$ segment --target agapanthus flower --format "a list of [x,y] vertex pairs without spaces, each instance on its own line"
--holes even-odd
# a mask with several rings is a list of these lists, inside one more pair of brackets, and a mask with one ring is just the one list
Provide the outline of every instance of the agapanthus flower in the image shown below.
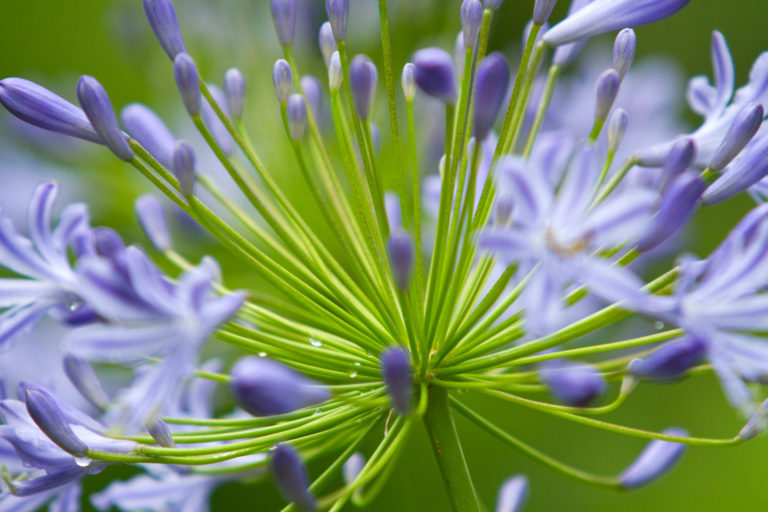
[[[309,511],[369,505],[381,491],[417,424],[424,423],[454,512],[484,511],[454,418],[457,413],[511,448],[572,479],[613,490],[632,490],[669,473],[687,445],[734,445],[757,437],[768,425],[756,386],[768,382],[766,332],[768,272],[768,205],[756,206],[706,260],[686,259],[653,279],[631,262],[669,241],[674,250],[699,210],[745,192],[765,196],[768,144],[763,128],[766,65],[760,56],[746,85],[734,93],[734,66],[723,36],[713,35],[714,86],[697,77],[689,87],[689,102],[706,119],[700,128],[683,136],[670,107],[674,87],[657,81],[659,66],[633,63],[640,40],[631,27],[664,19],[686,6],[688,0],[574,0],[564,21],[550,20],[556,1],[535,0],[519,56],[495,51],[490,34],[501,0],[466,0],[453,16],[458,37],[454,56],[441,47],[406,48],[413,62],[395,62],[387,1],[378,2],[381,53],[358,54],[356,7],[347,0],[325,0],[326,21],[311,28],[319,67],[327,66],[327,82],[303,73],[309,52],[297,51],[308,8],[295,0],[270,1],[280,53],[249,67],[226,67],[219,87],[206,76],[209,61],[187,47],[172,0],[144,0],[144,11],[162,50],[183,108],[200,137],[166,123],[147,106],[131,103],[117,117],[106,89],[88,74],[77,81],[79,108],[33,82],[17,78],[0,80],[0,102],[16,117],[39,128],[100,144],[148,179],[157,194],[141,194],[134,207],[150,249],[110,228],[92,226],[84,204],[68,205],[52,227],[56,183],[39,185],[28,208],[28,235],[19,234],[7,213],[0,217],[0,265],[14,275],[0,277],[0,345],[15,337],[24,350],[0,360],[0,510],[78,510],[84,478],[113,464],[131,464],[143,471],[89,496],[98,509],[204,510],[220,484],[269,477],[290,508]],[[614,411],[646,380],[674,381],[713,370],[732,404],[749,418],[736,436],[719,438],[691,437],[685,429],[648,430],[593,417]],[[634,462],[606,476],[571,466],[536,448],[476,409],[475,393],[609,432],[644,439],[648,444]],[[228,253],[219,263],[207,256],[194,265],[183,253],[187,236],[165,218],[169,203],[200,233],[204,230]],[[563,79],[564,68],[574,66],[587,38],[618,30],[607,62],[588,57],[588,72]],[[520,474],[503,482],[496,503],[498,512],[520,511],[527,499],[528,479]],[[274,91],[255,104],[248,77],[271,68]],[[40,323],[46,315],[62,329],[58,349],[48,351]],[[12,362],[35,351],[45,360],[36,370]],[[72,386],[40,374],[54,364]],[[282,127],[270,127],[266,107],[282,120]],[[627,339],[611,339],[628,329],[644,330]],[[254,117],[259,124],[259,137],[248,136]],[[424,158],[421,131],[432,137]]]

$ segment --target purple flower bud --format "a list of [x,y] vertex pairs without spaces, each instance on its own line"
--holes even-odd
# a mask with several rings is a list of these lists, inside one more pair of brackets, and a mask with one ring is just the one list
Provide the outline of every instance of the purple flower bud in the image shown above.
[[499,8],[503,1],[504,0],[484,0],[484,7],[495,11]]
[[763,120],[764,112],[762,105],[755,103],[750,103],[741,109],[736,116],[730,126],[727,133],[714,155],[708,167],[712,172],[719,172],[734,159],[749,142],[757,132],[761,125]]
[[[670,441],[652,440],[640,455],[619,477],[621,487],[627,490],[637,488],[647,484],[668,472],[681,456],[685,450],[685,445]],[[688,434],[685,430],[677,428],[670,428],[663,431],[663,434],[685,438]]]
[[543,363],[540,372],[541,378],[558,401],[576,407],[584,407],[588,405],[605,390],[605,382],[601,374],[593,366],[583,363],[576,363],[560,360],[554,360]]
[[147,430],[152,437],[160,446],[174,448],[176,444],[166,423],[160,418],[158,418],[147,425]]
[[555,5],[558,0],[535,0],[534,9],[532,18],[534,23],[538,25],[542,25],[548,20]]
[[499,489],[495,512],[519,512],[527,500],[528,492],[528,482],[526,477],[522,475],[517,475],[506,480]]
[[723,201],[747,189],[764,178],[768,173],[768,135],[764,135],[751,142],[742,154],[729,166],[725,169],[720,177],[708,187],[703,196],[703,204],[710,205]]
[[[207,99],[202,104],[202,116],[204,121],[223,153],[230,155],[234,153],[236,145],[234,140],[228,130],[219,117]],[[218,106],[226,113],[226,99],[224,93],[216,85],[208,84],[211,95]]]
[[283,59],[278,59],[273,66],[273,74],[272,72],[273,83],[278,100],[281,105],[286,103],[291,94],[292,80],[292,71],[289,63]]
[[403,94],[407,102],[413,101],[416,92],[415,75],[415,66],[411,63],[406,63],[403,69],[401,77],[401,85],[403,90]]
[[365,459],[361,453],[355,452],[343,463],[342,471],[344,482],[348,485],[352,484],[364,468],[366,463]]
[[88,453],[88,448],[82,440],[75,435],[55,399],[51,394],[41,388],[35,387],[28,387],[25,391],[25,398],[27,410],[32,418],[41,430],[56,444],[68,453],[78,457],[85,457]]
[[76,356],[68,354],[63,358],[63,366],[65,373],[70,381],[82,396],[91,404],[99,410],[104,411],[109,405],[110,401],[92,367],[89,362]]
[[179,53],[174,60],[174,72],[175,80],[186,109],[191,117],[195,117],[201,114],[201,95],[198,70],[194,61],[187,53]]
[[303,139],[307,125],[307,109],[304,97],[299,94],[292,94],[287,102],[286,113],[291,140],[298,141]]
[[413,55],[413,62],[415,66],[415,82],[423,92],[446,103],[453,104],[457,99],[457,91],[456,74],[453,61],[448,53],[441,49],[433,47],[420,50]]
[[291,45],[294,41],[297,12],[297,0],[271,0],[271,6],[272,14],[279,40],[282,45]]
[[232,381],[232,390],[241,407],[254,416],[268,416],[288,413],[298,409],[325,401],[331,396],[328,390],[320,384],[299,374],[292,369],[282,364],[272,360],[258,357],[246,357],[239,360],[233,367],[231,371]]
[[482,141],[487,137],[492,128],[502,104],[506,96],[510,78],[509,67],[506,60],[500,52],[493,52],[481,61],[476,72],[476,87],[474,117],[474,127],[473,131],[476,141]]
[[196,176],[196,157],[193,149],[186,141],[179,141],[175,146],[172,158],[172,167],[173,173],[179,183],[182,194],[187,197],[194,195],[194,187]]
[[369,122],[369,129],[371,133],[371,140],[373,148],[375,154],[379,154],[378,153],[381,147],[381,134],[378,125],[372,122]]
[[759,405],[744,427],[740,431],[738,435],[742,440],[747,441],[765,432],[768,427],[768,398]]
[[348,17],[349,15],[349,0],[326,0],[325,4],[328,17],[335,39],[338,41],[344,40],[346,37]]
[[644,252],[656,247],[669,238],[686,224],[691,218],[706,187],[706,183],[697,172],[688,172],[675,177],[664,194],[658,211],[652,219],[647,231],[637,244],[637,250]]
[[401,230],[394,230],[389,236],[387,240],[387,250],[394,279],[396,286],[401,290],[405,290],[408,288],[413,261],[413,244],[408,234]]
[[94,130],[83,110],[34,82],[19,78],[7,78],[0,81],[0,103],[12,114],[23,121],[43,129],[97,143],[104,144],[103,140]]
[[[554,53],[553,60],[553,64],[562,68],[570,66],[580,53],[586,43],[586,39],[580,39],[570,43],[558,46]],[[578,10],[591,3],[594,0],[573,0],[569,9],[568,14],[569,16],[578,11]]]
[[463,36],[464,44],[469,48],[474,48],[478,38],[483,16],[483,7],[480,0],[464,0],[461,7],[461,15]]
[[364,120],[368,119],[375,94],[378,77],[377,69],[371,60],[366,55],[356,55],[350,63],[349,74],[350,84],[356,113],[360,119]]
[[615,40],[613,55],[613,67],[618,73],[620,80],[623,80],[634,59],[637,45],[637,39],[634,30],[626,28],[619,32]]
[[690,0],[596,0],[591,4],[571,14],[544,34],[543,41],[550,46],[557,46],[577,40],[628,27],[633,27],[654,22],[669,17],[687,5]]
[[143,105],[135,103],[125,107],[121,112],[121,119],[128,133],[140,144],[163,166],[169,168],[175,143],[175,138],[162,120],[154,111]]
[[79,78],[77,89],[77,94],[80,104],[94,129],[99,135],[107,147],[117,156],[123,160],[128,161],[133,159],[134,153],[119,125],[107,93],[101,85],[95,78],[86,75]]
[[333,34],[333,30],[330,23],[326,21],[320,28],[318,36],[318,43],[326,65],[328,67],[330,60],[332,54],[337,51],[337,45]]
[[627,129],[629,121],[627,113],[624,109],[619,108],[612,113],[608,121],[608,133],[607,131],[608,149],[611,153],[617,150],[623,139]]
[[147,237],[155,248],[161,252],[165,252],[171,248],[171,238],[162,204],[156,196],[149,194],[145,194],[137,199],[135,206],[136,212],[141,226]]
[[159,42],[164,50],[172,60],[180,53],[186,53],[186,48],[182,37],[173,3],[171,0],[143,0],[143,3],[146,16]]
[[309,480],[306,467],[298,451],[292,446],[288,444],[280,444],[273,450],[270,460],[270,467],[274,481],[282,495],[287,501],[292,502],[301,510],[305,512],[312,512],[317,510],[317,503],[309,488]]
[[330,58],[328,67],[329,87],[332,91],[336,91],[340,88],[343,81],[343,70],[342,70],[340,57],[338,51],[335,51]]
[[410,412],[412,404],[412,392],[413,382],[412,369],[408,353],[402,348],[398,346],[386,349],[381,355],[380,360],[382,374],[389,394],[392,406],[398,414],[404,415]]
[[700,339],[688,336],[664,344],[647,356],[641,359],[634,359],[629,366],[629,371],[636,376],[646,378],[663,380],[678,377],[686,371],[701,362],[706,353],[706,344]]
[[695,160],[697,149],[694,140],[689,137],[683,137],[674,143],[666,157],[664,164],[664,178],[667,183],[691,167]]
[[606,120],[618,92],[620,81],[619,76],[615,70],[609,69],[604,72],[598,79],[596,89],[597,102],[595,112],[595,118],[602,121]]
[[303,93],[307,103],[317,123],[321,125],[323,120],[323,105],[324,95],[322,87],[318,79],[311,75],[306,75],[302,77],[300,82]]
[[224,91],[230,112],[233,118],[238,119],[243,117],[245,89],[245,81],[241,72],[235,68],[231,68],[225,73],[224,80]]

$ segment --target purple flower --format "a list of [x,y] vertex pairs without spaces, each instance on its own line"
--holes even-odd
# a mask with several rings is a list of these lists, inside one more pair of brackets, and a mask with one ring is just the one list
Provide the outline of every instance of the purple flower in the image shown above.
[[496,512],[520,512],[528,497],[528,481],[526,477],[522,475],[517,475],[506,480],[499,489],[496,508]]
[[293,141],[299,141],[303,138],[306,131],[307,123],[307,107],[304,97],[299,94],[292,94],[286,105],[286,116],[288,124],[290,136]]
[[338,41],[344,40],[346,37],[348,17],[349,17],[349,0],[326,0],[325,4],[328,17],[335,39]]
[[190,196],[194,195],[194,188],[196,177],[196,157],[193,149],[189,144],[184,141],[179,141],[174,148],[172,158],[172,170],[174,175],[178,181],[182,193],[186,196]]
[[126,136],[119,127],[114,111],[106,91],[96,79],[90,76],[82,76],[79,80],[77,86],[77,93],[80,104],[94,129],[99,135],[107,147],[122,160],[129,161],[133,159],[134,153],[127,140]]
[[[629,307],[645,297],[641,281],[628,270],[597,254],[600,250],[625,245],[634,246],[648,226],[658,194],[643,188],[614,193],[595,208],[590,207],[598,174],[593,149],[585,148],[578,153],[562,178],[563,170],[547,169],[553,175],[549,178],[544,170],[535,166],[537,161],[546,162],[545,156],[533,156],[528,164],[514,158],[501,161],[496,170],[500,194],[509,194],[515,206],[509,228],[489,228],[482,232],[478,240],[479,246],[498,255],[502,262],[518,264],[523,275],[534,271],[524,297],[528,325],[534,332],[545,333],[553,329],[563,305],[560,297],[568,284],[575,282],[584,285],[599,297],[611,302],[622,302]],[[547,150],[551,160],[557,163],[562,146]]]
[[282,45],[292,45],[295,35],[297,8],[297,0],[271,0],[271,6],[272,14],[279,40]]
[[690,0],[597,0],[589,5],[571,14],[544,34],[543,41],[551,46],[556,46],[577,40],[628,27],[633,27],[654,22],[669,17],[687,5]]
[[400,414],[405,414],[409,413],[411,408],[413,380],[412,369],[408,353],[403,349],[399,347],[393,347],[384,351],[380,357],[382,374],[387,387],[392,405],[396,412]]
[[274,480],[283,497],[288,501],[293,502],[301,511],[311,512],[317,509],[317,503],[309,488],[309,481],[306,467],[299,453],[293,446],[286,444],[281,444],[275,447],[270,460],[270,466]]
[[147,107],[137,103],[125,107],[121,113],[121,119],[128,133],[138,142],[161,164],[170,168],[174,146],[176,142],[175,138],[163,121],[157,114]]
[[245,89],[245,81],[241,72],[236,68],[231,68],[225,73],[224,80],[224,90],[227,101],[227,104],[232,116],[237,119],[243,117]]
[[413,55],[413,62],[415,69],[414,77],[416,83],[423,92],[446,103],[452,104],[456,102],[458,93],[456,79],[456,73],[453,60],[449,54],[442,49],[433,47],[420,50]]
[[137,199],[135,205],[136,212],[142,228],[154,247],[160,252],[164,252],[170,249],[172,244],[171,237],[162,203],[157,197],[151,194],[145,194]]
[[178,88],[186,109],[190,116],[195,117],[200,115],[201,107],[201,96],[198,70],[194,60],[186,53],[179,53],[174,59],[174,76]]
[[405,290],[408,288],[413,262],[414,251],[413,244],[409,235],[399,228],[391,233],[387,239],[387,252],[395,283],[400,290]]
[[186,48],[180,31],[174,6],[172,0],[143,0],[144,7],[147,18],[158,40],[165,51],[172,60],[180,53],[186,53]]
[[365,55],[357,55],[352,59],[349,69],[349,80],[356,114],[360,119],[364,120],[368,119],[375,95],[378,77],[378,73],[376,68],[372,61]]
[[576,363],[560,360],[553,360],[542,364],[540,372],[541,378],[553,394],[560,402],[577,407],[586,407],[604,392],[606,385],[602,375],[593,366],[583,363]]
[[632,374],[641,377],[664,380],[677,377],[700,362],[706,354],[706,345],[702,340],[691,337],[684,338],[666,343],[644,358],[634,360],[629,364],[629,369]]
[[498,51],[489,55],[479,64],[476,74],[476,95],[474,117],[474,135],[477,140],[484,140],[492,128],[506,95],[509,83],[509,67],[505,58]]
[[268,359],[253,356],[240,359],[231,370],[232,380],[232,390],[242,408],[254,416],[268,416],[288,413],[298,409],[325,401],[331,397],[329,391],[319,383],[304,377],[290,368],[278,362]]
[[80,239],[87,237],[90,232],[88,225],[88,213],[84,204],[71,204],[62,211],[58,226],[54,229],[51,225],[52,211],[58,188],[54,182],[44,182],[36,188],[28,209],[28,219],[29,239],[18,234],[9,218],[0,214],[0,262],[4,267],[25,278],[0,278],[0,307],[8,308],[0,315],[0,345],[20,333],[32,328],[42,316],[48,312],[64,320],[77,314],[84,305],[78,293],[77,278],[70,264],[67,251]]
[[104,143],[101,136],[97,134],[83,110],[34,82],[19,78],[7,78],[0,81],[0,103],[15,116],[28,123],[46,130],[67,135],[100,144]]
[[[645,485],[659,478],[669,471],[679,459],[685,450],[686,446],[682,444],[669,441],[652,440],[640,455],[619,477],[621,487],[625,489],[634,489]],[[688,434],[684,429],[670,428],[662,432],[665,434],[685,438]]]
[[109,421],[129,431],[139,428],[156,417],[164,403],[174,402],[184,381],[193,371],[201,345],[209,335],[240,308],[245,296],[239,292],[219,297],[211,297],[213,276],[211,268],[203,264],[184,273],[175,285],[169,282],[138,248],[128,247],[108,257],[93,255],[82,257],[77,264],[78,284],[81,295],[108,323],[95,324],[72,331],[64,341],[65,347],[73,354],[88,360],[137,364],[146,362],[147,357],[160,358],[159,362],[137,373],[131,386],[121,391],[107,415]]

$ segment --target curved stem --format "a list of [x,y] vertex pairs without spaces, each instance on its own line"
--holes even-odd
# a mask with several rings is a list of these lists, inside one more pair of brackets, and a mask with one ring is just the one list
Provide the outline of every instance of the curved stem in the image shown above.
[[458,437],[454,421],[449,408],[449,400],[447,391],[439,387],[432,387],[429,391],[428,405],[424,418],[424,422],[433,447],[448,494],[454,512],[480,512],[482,508],[472,482]]

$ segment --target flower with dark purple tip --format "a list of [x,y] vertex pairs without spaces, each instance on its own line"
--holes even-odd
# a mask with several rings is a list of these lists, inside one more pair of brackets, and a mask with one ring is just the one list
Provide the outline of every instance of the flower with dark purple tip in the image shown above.
[[80,78],[77,85],[77,94],[79,102],[95,131],[114,154],[123,160],[128,161],[132,160],[134,156],[133,150],[128,143],[126,136],[120,128],[107,93],[101,85],[95,78],[86,75]]
[[734,119],[723,140],[714,155],[708,166],[711,171],[715,172],[719,172],[735,158],[750,141],[757,132],[763,122],[764,110],[762,105],[755,103],[750,103],[741,109]]
[[270,468],[274,481],[284,498],[304,512],[314,512],[317,508],[317,503],[309,488],[309,480],[306,467],[298,451],[292,446],[288,444],[280,444],[275,447],[270,458]]
[[370,59],[364,55],[357,55],[352,59],[349,69],[349,81],[356,114],[360,119],[365,120],[369,117],[375,95],[378,78],[378,73],[376,67]]
[[88,447],[81,439],[77,437],[70,427],[53,396],[42,388],[32,387],[26,389],[25,396],[26,405],[30,416],[40,428],[51,440],[68,453],[78,457],[86,457],[88,452]]
[[528,497],[528,481],[526,477],[522,475],[517,475],[504,481],[499,489],[495,512],[520,512]]
[[282,45],[292,45],[295,35],[297,8],[297,0],[271,0],[271,6],[272,14],[279,40]]
[[620,31],[615,40],[613,52],[613,67],[618,73],[620,80],[623,80],[631,65],[634,59],[637,46],[637,38],[634,30],[627,28]]
[[97,134],[83,110],[43,87],[33,82],[24,79],[11,77],[0,81],[0,103],[12,114],[23,121],[46,130],[101,144],[105,144],[102,138]]
[[662,380],[675,378],[702,361],[706,354],[706,344],[700,339],[687,336],[683,338],[666,343],[644,358],[633,360],[629,366],[630,373],[639,377]]
[[196,177],[196,159],[194,150],[186,141],[179,141],[174,148],[172,158],[172,170],[174,175],[178,181],[182,194],[188,197],[194,195],[194,188]]
[[335,38],[338,42],[346,38],[348,18],[349,16],[349,0],[326,0],[325,4],[328,17]]
[[412,395],[413,379],[412,368],[409,355],[402,347],[393,347],[385,350],[381,355],[380,360],[382,374],[387,388],[392,406],[398,414],[404,415],[410,412],[412,405]]
[[157,197],[151,194],[147,194],[140,197],[136,200],[135,207],[138,219],[147,237],[155,248],[160,252],[164,252],[170,249],[172,244],[163,205]]
[[174,75],[176,83],[186,109],[190,116],[195,117],[201,114],[201,97],[199,77],[197,67],[192,57],[185,53],[179,53],[174,59]]
[[478,37],[483,16],[483,7],[480,0],[463,0],[461,8],[461,14],[463,37],[463,41],[467,48],[474,48]]
[[534,23],[538,25],[543,25],[548,20],[555,5],[558,0],[535,0],[533,14],[532,18]]
[[674,14],[687,5],[691,0],[597,0],[589,5],[571,14],[544,34],[543,41],[550,46],[556,46],[577,40],[592,37],[603,33],[628,27],[633,27],[658,21]]
[[541,378],[556,398],[561,402],[574,407],[586,407],[605,391],[606,384],[601,374],[593,366],[583,363],[576,363],[560,360],[554,360],[542,363],[540,372]]
[[657,246],[669,238],[686,224],[694,214],[707,184],[696,171],[691,171],[680,175],[674,178],[663,195],[659,209],[652,219],[645,234],[637,243],[637,251],[647,251]]
[[453,60],[449,54],[440,48],[433,47],[417,51],[412,58],[415,69],[414,77],[417,85],[426,94],[449,104],[455,103],[457,99],[457,92],[456,73]]
[[[652,440],[637,459],[619,476],[619,483],[623,489],[635,489],[645,485],[659,478],[668,472],[680,458],[684,452],[686,447],[684,444],[661,440]],[[677,428],[670,428],[663,431],[663,434],[678,437],[685,437],[689,434],[685,430]]]
[[129,135],[138,142],[161,164],[166,167],[170,166],[175,143],[175,138],[163,121],[154,111],[143,105],[135,103],[125,107],[121,112],[121,119]]
[[318,43],[326,65],[328,66],[332,54],[337,51],[337,45],[330,22],[326,22],[322,24],[318,34]]
[[487,56],[479,65],[476,72],[476,85],[474,119],[473,129],[476,140],[481,141],[487,137],[491,130],[507,93],[510,74],[507,62],[503,55],[498,52],[494,52]]
[[598,79],[596,87],[596,99],[595,120],[606,121],[615,100],[620,84],[620,78],[617,72],[613,69],[609,69],[602,73]]
[[292,84],[292,71],[289,63],[283,59],[279,59],[274,63],[272,75],[273,84],[278,100],[280,104],[285,104],[290,96]]
[[172,60],[180,53],[186,52],[185,44],[181,34],[174,6],[172,0],[143,0],[144,9],[148,20],[161,46]]
[[251,356],[240,359],[233,367],[231,371],[232,381],[231,385],[232,391],[241,407],[254,416],[268,416],[288,413],[301,408],[323,402],[331,397],[329,391],[319,383],[304,377],[292,369],[278,362],[264,358]]
[[236,68],[231,68],[225,73],[224,80],[224,91],[229,109],[233,118],[238,119],[243,116],[245,91],[245,81],[241,72]]

